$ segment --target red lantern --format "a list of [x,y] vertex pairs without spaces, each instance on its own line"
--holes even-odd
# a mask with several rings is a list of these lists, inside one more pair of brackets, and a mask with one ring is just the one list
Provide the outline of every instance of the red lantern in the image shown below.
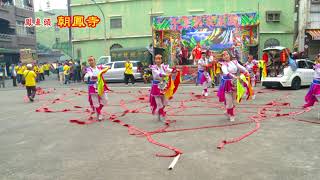
[[281,63],[286,63],[287,59],[287,55],[285,50],[284,50],[280,52],[280,59]]
[[263,60],[266,64],[268,61],[268,56],[267,52],[265,52],[262,57]]

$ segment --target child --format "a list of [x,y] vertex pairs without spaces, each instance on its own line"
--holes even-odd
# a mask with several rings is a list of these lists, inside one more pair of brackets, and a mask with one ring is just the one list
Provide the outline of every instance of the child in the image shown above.
[[304,108],[306,108],[314,105],[315,102],[318,102],[318,98],[320,97],[320,54],[318,54],[318,55],[315,62],[314,68],[315,72],[313,81],[307,94],[305,97],[305,101]]
[[221,62],[222,66],[221,67],[223,75],[218,92],[219,102],[224,102],[225,106],[227,112],[225,113],[229,118],[230,121],[235,121],[235,99],[236,95],[235,95],[237,91],[236,86],[237,79],[239,79],[239,73],[241,72],[245,72],[243,73],[248,74],[247,70],[241,65],[239,64],[237,60],[231,60],[231,53],[228,51],[223,51],[223,55],[222,56],[223,62]]
[[250,78],[252,87],[255,87],[256,85],[256,76],[258,69],[258,61],[253,59],[253,55],[249,55],[248,57],[248,61],[244,64],[245,69],[246,68],[250,75]]
[[166,87],[166,82],[164,79],[174,72],[171,68],[167,65],[162,64],[162,55],[158,54],[155,57],[155,65],[151,65],[150,67],[152,70],[152,74],[153,78],[152,85],[150,93],[150,104],[152,112],[153,115],[157,115],[159,120],[164,122],[166,114],[164,110],[165,106],[168,104],[168,100],[165,97],[163,93]]
[[209,58],[207,61],[205,58],[206,52],[204,51],[203,50],[201,59],[198,60],[198,84],[201,84],[203,87],[202,95],[204,96],[208,96],[208,88],[211,84],[211,78],[209,73],[208,70]]
[[[91,67],[87,68],[87,74],[86,72],[85,77],[87,80],[90,76],[90,80],[88,83],[88,97],[89,103],[93,111],[96,113],[98,121],[102,121],[104,119],[101,115],[101,111],[104,106],[107,102],[107,90],[109,90],[104,82],[102,75],[107,72],[107,71],[110,67],[105,68],[104,70],[102,66],[97,67],[96,64],[94,57],[90,56],[88,59],[88,62],[90,66]],[[98,83],[99,78],[101,78],[103,87],[102,88],[100,93],[99,91],[99,81]],[[100,76],[102,77],[97,77]]]

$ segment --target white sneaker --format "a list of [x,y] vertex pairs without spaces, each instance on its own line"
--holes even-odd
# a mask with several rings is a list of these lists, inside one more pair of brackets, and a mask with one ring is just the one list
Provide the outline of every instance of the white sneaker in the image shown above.
[[230,122],[234,122],[235,120],[235,116],[230,116]]
[[256,97],[256,95],[253,95],[252,98],[253,101]]
[[102,115],[97,115],[97,117],[98,121],[102,121],[103,119]]
[[203,94],[205,95],[203,96],[207,97],[208,96],[208,92],[207,92]]

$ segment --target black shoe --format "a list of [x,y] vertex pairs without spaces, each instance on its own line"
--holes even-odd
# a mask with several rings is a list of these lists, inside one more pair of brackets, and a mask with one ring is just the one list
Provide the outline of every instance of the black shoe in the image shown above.
[[34,99],[30,96],[29,95],[29,100],[32,102],[34,102]]

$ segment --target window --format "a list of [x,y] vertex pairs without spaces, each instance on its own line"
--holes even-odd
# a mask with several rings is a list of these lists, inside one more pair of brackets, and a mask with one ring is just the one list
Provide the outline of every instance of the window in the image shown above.
[[122,45],[118,44],[113,44],[110,48],[110,50],[114,49],[123,48]]
[[299,61],[298,64],[298,68],[301,68],[306,69],[307,67],[306,63],[304,62],[306,61]]
[[117,68],[124,68],[124,63],[122,62],[116,62],[114,65],[115,70]]
[[113,63],[107,63],[106,66],[110,66],[108,67],[112,68]]
[[267,11],[266,14],[266,21],[269,22],[280,22],[280,17],[281,11]]
[[[97,64],[99,65],[104,64],[108,63],[107,62],[107,58],[100,58]],[[111,65],[112,65],[112,64],[111,63]]]
[[133,67],[139,67],[137,68],[142,67],[142,63],[138,61],[137,62],[133,62],[131,61],[133,65]]
[[153,25],[153,19],[159,16],[155,15],[151,15],[150,18],[150,25]]
[[278,40],[274,38],[269,38],[271,39],[266,40],[264,44],[264,48],[266,48],[271,47],[280,46],[280,44],[279,40]]
[[13,0],[1,0],[0,3],[1,6],[6,6],[13,5]]
[[117,17],[115,18],[111,18],[110,21],[110,27],[111,29],[122,28],[122,17]]
[[16,7],[26,9],[31,11],[32,10],[33,12],[33,4],[31,0],[15,0],[15,5]]
[[309,61],[306,61],[307,65],[308,70],[309,69],[313,69],[313,67],[315,64]]
[[32,3],[31,0],[24,0],[23,4],[24,2],[24,6],[31,7],[32,7]]
[[24,22],[20,21],[17,21],[16,24],[16,34],[22,36],[20,35],[25,36],[27,35],[27,31],[25,25],[24,27]]
[[137,67],[138,63],[137,62],[133,62],[132,61],[133,67]]

